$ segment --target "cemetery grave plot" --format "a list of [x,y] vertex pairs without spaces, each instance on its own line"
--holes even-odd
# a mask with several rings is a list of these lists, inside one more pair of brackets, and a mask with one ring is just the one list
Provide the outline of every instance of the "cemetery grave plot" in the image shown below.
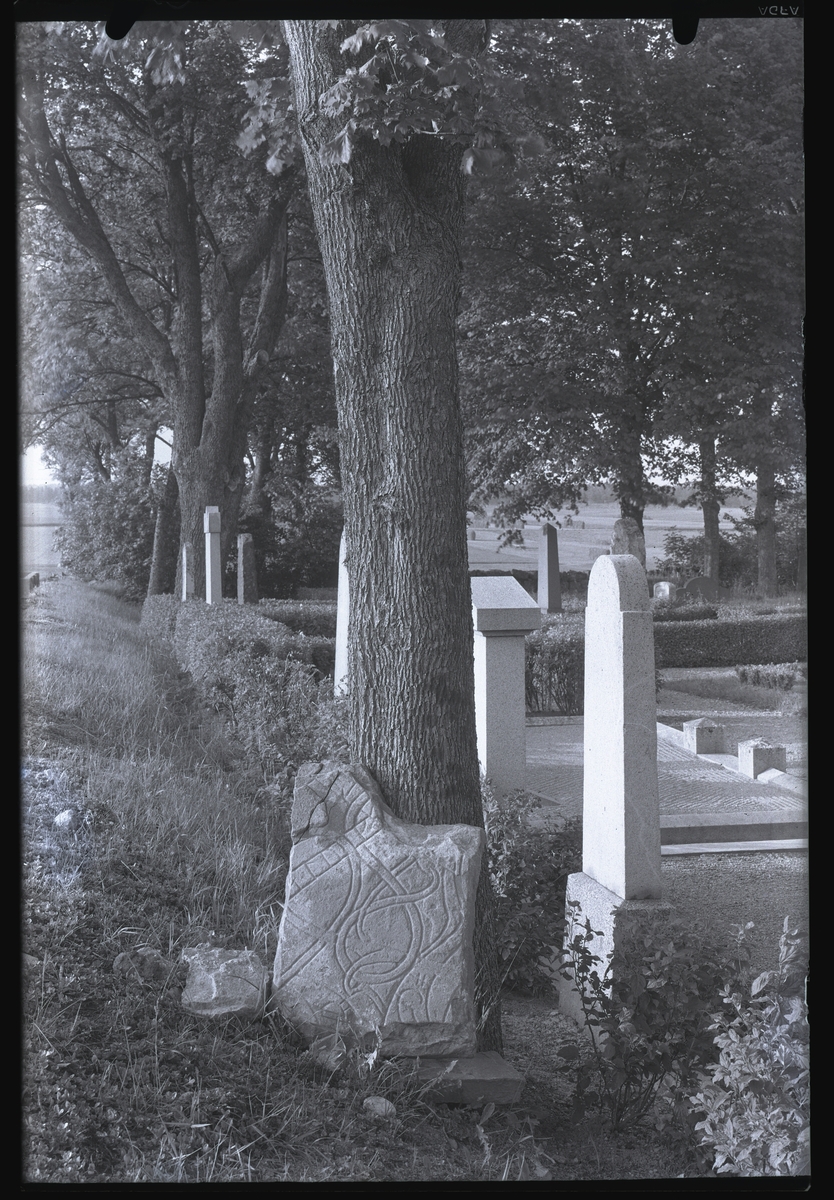
[[[558,536],[560,570],[589,570],[596,558],[608,550],[615,521],[620,517],[619,504],[607,503],[581,506],[578,515],[563,511],[558,512],[552,522],[559,521]],[[538,562],[538,543],[540,523],[524,523],[524,546],[500,547],[499,542],[503,531],[482,525],[483,518],[475,518],[469,528],[468,548],[470,569],[536,570]],[[673,528],[694,535],[703,534],[703,517],[698,509],[648,506],[644,515],[647,569],[652,570],[656,563],[665,557],[664,539]],[[733,527],[723,514],[742,517],[742,509],[722,509],[721,529],[726,532]]]

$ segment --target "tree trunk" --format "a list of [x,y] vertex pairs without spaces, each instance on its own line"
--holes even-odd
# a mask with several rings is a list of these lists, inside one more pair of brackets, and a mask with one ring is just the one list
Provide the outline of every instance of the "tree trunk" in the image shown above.
[[703,575],[718,584],[719,580],[719,566],[720,532],[719,528],[720,506],[716,485],[716,462],[715,439],[713,435],[704,435],[699,440],[701,468],[701,506],[704,523],[704,548]]
[[778,583],[776,553],[776,488],[774,467],[769,455],[763,453],[757,465],[757,493],[754,514],[754,523],[756,531],[758,570],[758,594],[765,597],[778,595]]
[[635,419],[628,416],[628,401],[625,402],[623,417],[623,424],[615,435],[618,441],[618,451],[617,455],[618,471],[614,489],[619,503],[621,518],[632,518],[637,522],[640,532],[644,533],[643,519],[645,507],[644,471],[642,457],[642,432]]
[[[352,757],[371,769],[395,814],[411,822],[483,824],[474,712],[473,636],[466,536],[466,490],[455,340],[464,195],[460,148],[426,136],[386,147],[360,139],[347,166],[323,163],[320,150],[339,128],[321,115],[317,101],[349,64],[337,51],[344,35],[313,21],[285,21],[311,197],[329,295],[350,584],[349,661],[349,732]],[[501,1049],[496,960],[490,922],[491,896],[485,858],[479,888],[475,946],[481,1047]],[[484,22],[452,22],[462,35],[478,45]]]
[[176,514],[178,491],[176,477],[172,466],[169,466],[164,491],[160,499],[157,511],[148,592],[148,596],[171,593],[174,589],[178,573],[176,558],[179,541],[179,530]]
[[[174,430],[174,464],[179,486],[181,514],[181,542],[191,541],[194,548],[195,594],[205,596],[205,539],[203,518],[206,505],[218,506],[221,518],[220,548],[222,565],[227,561],[236,532],[245,481],[245,458],[256,387],[282,326],[287,306],[287,210],[293,186],[287,179],[281,201],[273,199],[259,217],[248,241],[233,255],[218,254],[215,262],[212,291],[212,334],[215,368],[211,394],[201,406],[197,397],[182,397]],[[247,282],[261,263],[263,268],[258,317],[246,348],[243,343],[240,315],[241,298]],[[177,588],[181,585],[181,561],[177,572]]]

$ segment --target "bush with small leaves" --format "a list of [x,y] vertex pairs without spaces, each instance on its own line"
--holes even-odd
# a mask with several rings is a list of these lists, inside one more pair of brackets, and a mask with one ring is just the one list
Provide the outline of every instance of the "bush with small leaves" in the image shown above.
[[238,744],[267,780],[293,775],[301,762],[323,758],[343,758],[347,755],[343,726],[343,704],[333,698],[332,680],[323,676],[333,663],[333,639],[308,637],[260,614],[258,609],[228,600],[218,605],[182,604],[176,620],[175,647],[181,666],[189,671],[204,699],[225,716]]
[[487,783],[482,788],[487,839],[489,871],[495,898],[494,919],[499,960],[505,986],[534,993],[552,992],[558,968],[553,965],[559,949],[559,933],[564,912],[567,875],[581,870],[581,818],[571,819],[558,829],[531,828],[528,822],[529,813],[542,805],[536,798],[520,791],[497,801]]
[[182,602],[175,596],[168,594],[160,594],[147,597],[143,603],[140,621],[141,627],[153,643],[173,643],[177,618]]
[[792,689],[797,677],[801,675],[803,665],[799,663],[785,664],[742,665],[736,667],[736,675],[740,682],[756,686],[782,691],[788,691]]
[[719,1054],[718,1061],[701,1074],[700,1088],[689,1099],[701,1118],[696,1124],[701,1144],[713,1154],[713,1168],[718,1174],[741,1176],[793,1176],[810,1174],[809,1022],[807,1000],[808,958],[806,938],[785,919],[777,970],[760,974],[746,990],[727,985],[720,991],[724,1009],[715,1015],[711,1028]]
[[[692,1124],[686,1093],[698,1070],[715,1059],[711,1011],[723,985],[743,979],[749,962],[742,930],[737,930],[735,943],[728,948],[713,947],[680,920],[621,911],[616,914],[616,950],[606,966],[589,948],[595,934],[588,921],[562,951],[562,978],[576,982],[593,1051],[591,1059],[579,1067],[574,1108],[574,1119],[582,1119],[589,1108],[602,1107],[615,1131],[636,1124],[650,1115],[660,1099],[664,1102],[657,1121],[663,1127],[674,1123],[685,1134]],[[577,1043],[569,1043],[558,1050],[568,1070],[575,1070],[581,1058]]]
[[533,712],[550,712],[561,715],[581,715],[584,710],[584,619],[582,613],[564,613],[544,618],[541,628],[525,638],[525,674],[527,710]]

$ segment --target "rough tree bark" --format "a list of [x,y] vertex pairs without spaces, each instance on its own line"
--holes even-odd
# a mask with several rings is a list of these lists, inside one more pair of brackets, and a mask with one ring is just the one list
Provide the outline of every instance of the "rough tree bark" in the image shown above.
[[[760,595],[766,597],[778,595],[778,583],[776,553],[776,476],[773,452],[763,437],[759,442],[756,459],[756,502],[754,510],[754,521],[757,545],[757,590]],[[762,392],[756,398],[754,404],[754,417],[757,428],[764,430],[768,428],[770,413],[770,402],[766,393]]]
[[703,575],[719,584],[720,516],[720,503],[716,486],[716,456],[715,439],[713,435],[705,434],[699,438],[699,448],[701,468],[701,483],[700,490],[704,527],[704,546]]
[[[372,770],[395,813],[413,822],[483,824],[474,714],[473,634],[466,540],[466,491],[455,338],[461,264],[459,244],[465,208],[460,147],[427,136],[385,146],[360,138],[348,165],[323,163],[320,150],[339,130],[319,109],[319,99],[354,60],[340,55],[339,44],[358,24],[342,22],[336,31],[317,21],[285,21],[302,143],[329,298],[350,583],[350,741],[352,757]],[[501,1041],[489,879],[484,862],[479,889],[475,954],[481,1047],[500,1049]],[[472,53],[482,48],[483,21],[446,21],[446,38],[454,48]]]
[[614,490],[619,503],[621,518],[634,518],[641,533],[644,533],[645,489],[645,478],[642,456],[643,431],[642,426],[642,412],[637,401],[628,399],[624,403],[620,426],[617,431],[618,449]]
[[164,491],[159,501],[155,525],[150,574],[147,595],[150,596],[173,592],[178,575],[176,558],[179,544],[179,524],[176,513],[178,494],[178,487],[172,463],[168,469]]
[[[152,140],[165,184],[164,220],[177,284],[177,316],[174,336],[170,339],[140,306],[92,198],[82,181],[63,135],[53,136],[44,109],[43,81],[33,64],[24,61],[21,73],[23,102],[19,111],[28,142],[29,171],[41,189],[42,197],[66,230],[97,264],[111,300],[127,332],[147,354],[157,384],[173,415],[173,467],[178,487],[181,514],[180,541],[193,543],[196,594],[205,589],[203,512],[207,504],[221,507],[221,552],[227,554],[236,529],[244,477],[244,457],[256,386],[272,352],[287,311],[287,209],[298,181],[292,168],[273,182],[245,239],[233,250],[217,247],[195,195],[191,139],[187,135],[178,88],[159,89],[146,77],[147,114],[130,106],[138,133]],[[262,272],[257,318],[244,346],[240,316],[243,291],[259,267]],[[198,222],[202,220],[214,256],[206,314]],[[208,395],[204,373],[204,321],[207,315],[214,354],[214,378]],[[177,556],[176,590],[181,586],[181,555]]]

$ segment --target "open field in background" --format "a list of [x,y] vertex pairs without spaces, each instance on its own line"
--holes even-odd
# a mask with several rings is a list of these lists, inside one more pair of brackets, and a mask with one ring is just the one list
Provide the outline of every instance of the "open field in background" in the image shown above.
[[[609,549],[615,521],[620,517],[619,504],[613,502],[580,505],[578,516],[563,510],[556,515],[561,527],[558,532],[559,564],[562,571],[575,570],[588,571],[598,556]],[[487,526],[495,505],[488,506],[487,516],[474,518],[470,525],[468,546],[470,569],[511,569],[536,570],[538,566],[538,546],[540,523],[525,523],[525,545],[500,549],[498,543],[503,530]],[[698,508],[649,506],[645,511],[644,524],[648,570],[665,557],[664,539],[673,528],[683,534],[699,535],[703,533],[703,516]],[[740,519],[744,514],[741,508],[722,508],[720,526],[722,532],[730,532],[732,525],[725,513]],[[565,524],[570,515],[573,526]]]
[[[559,513],[559,558],[561,570],[588,571],[598,556],[608,550],[615,522],[620,515],[618,503],[613,502],[581,504],[578,516],[565,511]],[[496,505],[490,505],[486,517],[475,517],[470,526],[468,546],[470,568],[484,570],[489,568],[535,570],[538,565],[538,542],[540,523],[525,522],[525,545],[499,549],[500,529],[486,526]],[[59,554],[52,548],[53,527],[62,521],[60,508],[56,504],[26,503],[21,505],[21,573],[55,570],[60,564]],[[664,538],[673,529],[696,536],[703,532],[703,519],[700,509],[652,506],[646,509],[644,520],[648,569],[652,569],[664,556]],[[741,508],[722,508],[721,530],[729,531],[733,528],[725,513],[740,519],[744,514]],[[572,517],[573,526],[566,525],[567,517]]]
[[52,541],[55,528],[64,522],[58,504],[26,502],[20,505],[20,574],[27,574],[34,571],[52,571],[60,565],[60,554],[53,548]]

